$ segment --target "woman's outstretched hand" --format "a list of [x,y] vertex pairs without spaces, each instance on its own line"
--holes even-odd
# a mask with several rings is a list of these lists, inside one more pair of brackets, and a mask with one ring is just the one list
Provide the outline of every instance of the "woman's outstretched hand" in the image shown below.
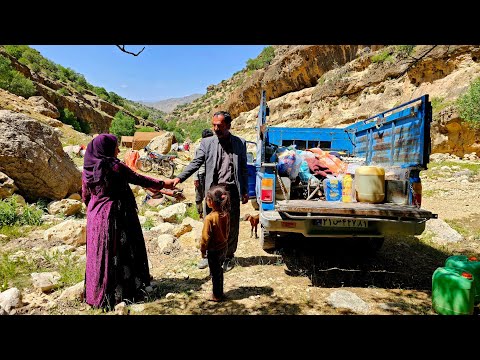
[[176,184],[175,183],[174,179],[167,179],[163,180],[164,182],[164,188],[167,189],[174,189]]

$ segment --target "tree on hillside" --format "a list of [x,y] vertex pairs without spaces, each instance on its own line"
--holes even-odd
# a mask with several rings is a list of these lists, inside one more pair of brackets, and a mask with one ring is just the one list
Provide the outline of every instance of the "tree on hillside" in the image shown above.
[[16,70],[12,68],[10,60],[0,55],[0,88],[1,88],[19,96],[23,96],[24,98],[28,98],[36,94],[36,88],[32,81],[24,77],[21,73]]
[[135,120],[131,117],[126,115],[122,112],[117,112],[117,113],[112,121],[111,125],[109,130],[111,134],[113,134],[119,138],[122,136],[133,136],[135,132]]
[[458,98],[457,103],[461,117],[474,128],[480,128],[480,77],[474,80],[473,80],[468,89],[462,96]]

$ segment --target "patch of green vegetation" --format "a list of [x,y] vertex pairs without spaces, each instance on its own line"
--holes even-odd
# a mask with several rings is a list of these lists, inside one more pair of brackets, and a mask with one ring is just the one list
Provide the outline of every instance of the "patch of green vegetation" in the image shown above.
[[187,206],[186,212],[185,215],[186,217],[190,217],[195,220],[200,220],[200,217],[196,208],[196,206],[192,205],[188,206]]
[[382,63],[386,61],[392,61],[393,59],[392,54],[391,56],[391,51],[387,49],[384,50],[377,54],[372,56],[370,59],[371,59],[372,63]]
[[145,230],[149,230],[155,226],[155,221],[151,218],[147,218],[145,222],[142,224],[142,228],[147,229]]
[[59,109],[60,115],[59,120],[63,123],[70,125],[77,131],[87,134],[90,132],[90,125],[85,121],[79,118],[77,118],[73,112],[66,108],[61,108]]
[[12,286],[22,289],[31,285],[31,279],[30,274],[34,272],[39,272],[58,271],[61,276],[60,281],[60,286],[71,286],[83,280],[85,272],[85,264],[80,263],[74,258],[70,252],[60,253],[62,252],[48,252],[44,251],[40,256],[34,259],[21,255],[14,256],[11,252],[0,253],[0,292]]
[[445,99],[441,97],[432,97],[431,100],[432,110],[434,117],[441,111],[446,108],[452,105],[455,105],[455,101],[445,101]]
[[31,262],[22,257],[14,259],[10,256],[13,254],[6,252],[8,253],[0,253],[0,292],[4,291],[10,287],[15,286],[21,289],[27,286],[29,281],[28,276],[35,268]]
[[480,77],[471,82],[470,86],[464,94],[457,99],[457,104],[458,108],[461,118],[465,120],[472,128],[480,128]]
[[398,45],[395,47],[395,51],[401,54],[408,56],[412,53],[415,47],[415,45]]
[[151,206],[146,203],[145,203],[140,206],[142,207],[139,207],[139,215],[145,216],[144,215],[146,211],[151,211],[158,212],[158,208],[156,207]]
[[85,271],[85,264],[78,262],[76,257],[69,250],[63,253],[58,251],[53,251],[49,252],[43,252],[42,255],[46,261],[45,266],[48,271],[58,271],[60,275],[60,287],[68,287],[74,285],[78,283],[84,279]]
[[460,170],[456,170],[456,172],[468,169],[468,170],[472,171],[472,174],[475,175],[479,174],[480,170],[480,163],[469,163],[465,162],[445,161],[444,162],[440,162],[436,163],[440,168],[443,166],[447,166],[451,167],[456,166],[460,168]]
[[265,67],[270,64],[271,60],[273,60],[275,53],[273,46],[266,46],[262,51],[255,59],[248,59],[246,65],[248,66],[246,66],[248,70],[256,70],[261,69]]
[[131,117],[122,112],[117,112],[115,116],[112,121],[109,131],[112,135],[113,133],[117,138],[121,138],[121,136],[133,136],[136,130],[135,125],[135,120]]
[[0,56],[0,88],[22,97],[27,98],[36,94],[36,87],[30,79],[25,78],[23,74],[14,69],[12,65],[10,60],[1,55]]
[[136,130],[139,132],[155,132],[155,129],[153,127],[149,127],[145,126],[146,127],[142,127]]
[[59,95],[66,96],[70,95],[70,92],[64,87],[63,87],[59,89],[58,88],[57,92]]
[[446,219],[445,218],[445,222],[452,228],[465,237],[469,236],[471,233],[465,226],[464,222],[456,220]]
[[36,225],[41,225],[43,221],[41,219],[43,212],[42,210],[33,205],[24,205],[18,204],[16,197],[13,196],[0,201],[0,227],[2,228],[8,226]]

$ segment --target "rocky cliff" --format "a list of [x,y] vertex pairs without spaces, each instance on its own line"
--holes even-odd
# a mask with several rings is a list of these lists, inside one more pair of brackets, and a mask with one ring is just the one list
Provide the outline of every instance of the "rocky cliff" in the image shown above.
[[255,139],[255,124],[261,89],[265,89],[270,110],[270,126],[299,127],[340,127],[361,120],[428,93],[433,106],[432,143],[432,152],[448,152],[460,156],[473,152],[480,154],[480,134],[461,119],[455,107],[455,100],[466,91],[472,80],[480,76],[480,45],[404,46],[381,46],[347,45],[337,46],[315,45],[303,46],[275,46],[275,57],[266,68],[251,72],[245,69],[235,74],[232,78],[210,86],[206,95],[183,109],[177,109],[173,115],[188,121],[198,118],[209,119],[215,110],[224,109],[229,110],[234,118],[232,131],[251,140]]
[[[141,117],[136,116],[122,107],[104,100],[97,96],[94,92],[87,90],[82,94],[73,87],[66,83],[59,80],[54,80],[47,77],[38,72],[34,72],[27,66],[23,64],[0,47],[0,54],[10,60],[13,67],[27,78],[33,81],[39,96],[43,97],[47,102],[53,105],[58,109],[67,109],[74,113],[75,116],[88,124],[90,128],[91,133],[97,133],[108,132],[112,120],[116,113],[121,111],[135,119],[137,126],[150,126],[160,130],[155,124]],[[63,94],[57,91],[63,88]]]

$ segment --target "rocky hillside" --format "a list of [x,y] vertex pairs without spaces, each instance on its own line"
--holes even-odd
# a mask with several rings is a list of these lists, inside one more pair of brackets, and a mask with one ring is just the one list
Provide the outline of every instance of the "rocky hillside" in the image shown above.
[[270,126],[312,127],[340,127],[368,117],[425,94],[429,94],[433,106],[432,143],[432,152],[450,153],[460,156],[473,152],[480,154],[480,133],[461,119],[455,106],[456,99],[467,90],[472,80],[480,76],[480,46],[473,45],[411,46],[356,46],[299,45],[295,46],[275,46],[275,57],[266,68],[254,71],[244,69],[218,84],[209,86],[207,94],[185,107],[176,110],[169,116],[187,121],[210,118],[214,111],[224,109],[229,110],[234,118],[232,128],[235,133],[251,140],[255,139],[255,123],[261,89],[266,89],[270,110]]
[[170,113],[179,105],[188,104],[202,96],[202,94],[194,94],[184,97],[167,99],[155,102],[140,102],[143,104],[162,111],[166,113]]
[[[116,113],[121,111],[135,119],[137,126],[152,126],[159,130],[153,122],[147,119],[151,112],[157,119],[163,117],[164,113],[144,105],[123,99],[116,95],[124,104],[128,105],[129,109],[106,100],[93,91],[68,81],[53,78],[45,75],[45,71],[55,65],[42,57],[39,53],[32,49],[29,49],[30,53],[34,53],[35,59],[40,62],[40,65],[36,62],[27,66],[23,57],[17,58],[6,51],[5,47],[0,46],[0,55],[8,59],[14,69],[21,73],[24,77],[31,80],[35,86],[37,99],[50,108],[55,109],[53,112],[45,115],[54,118],[59,118],[60,114],[58,110],[63,109],[67,109],[71,112],[82,122],[87,123],[91,133],[95,133],[108,132],[112,120]],[[130,110],[147,113],[145,116],[138,116]],[[17,111],[22,112],[28,111],[17,105]],[[83,84],[87,86],[90,85],[83,78]],[[68,69],[71,73],[74,70]]]

